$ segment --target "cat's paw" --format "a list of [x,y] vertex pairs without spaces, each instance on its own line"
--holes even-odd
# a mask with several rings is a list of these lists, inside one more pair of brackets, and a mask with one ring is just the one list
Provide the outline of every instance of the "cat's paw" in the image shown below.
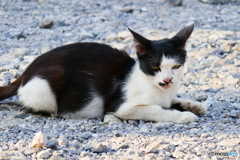
[[181,105],[185,110],[192,112],[195,114],[200,115],[205,114],[207,111],[207,107],[203,104],[198,102],[188,101],[184,101],[186,102],[182,102]]
[[181,112],[179,119],[178,118],[177,123],[189,123],[194,122],[198,120],[197,116],[191,112],[185,111],[186,112]]

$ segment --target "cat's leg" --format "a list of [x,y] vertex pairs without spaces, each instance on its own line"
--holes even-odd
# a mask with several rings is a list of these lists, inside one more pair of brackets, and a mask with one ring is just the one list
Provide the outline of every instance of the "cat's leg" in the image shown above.
[[120,107],[116,112],[112,113],[114,115],[122,119],[131,119],[142,120],[160,122],[167,122],[184,123],[188,123],[193,122],[197,120],[197,116],[196,115],[192,113],[187,111],[183,112],[181,112],[177,110],[164,108],[158,105],[142,105],[130,103],[124,103],[124,104],[120,106]]
[[18,92],[19,100],[24,107],[33,112],[37,112],[50,113],[56,115],[58,112],[57,98],[57,93],[61,91],[63,87],[64,88],[67,77],[67,74],[63,66],[58,65],[52,66],[46,66],[41,68],[37,70],[38,69],[27,70],[27,71],[23,80],[23,84],[19,87]]
[[172,101],[171,105],[172,103],[172,105],[176,104],[180,104],[180,105],[184,110],[192,112],[198,115],[201,115],[206,113],[207,112],[207,108],[204,104],[197,102],[195,102],[191,100],[187,100],[175,97]]

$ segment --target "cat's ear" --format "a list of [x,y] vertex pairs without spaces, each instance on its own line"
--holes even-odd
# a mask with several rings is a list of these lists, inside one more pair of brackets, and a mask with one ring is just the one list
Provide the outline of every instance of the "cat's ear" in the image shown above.
[[190,23],[187,25],[178,32],[175,36],[170,39],[175,46],[180,49],[184,49],[185,48],[185,44],[188,39],[190,36],[194,28],[194,23]]
[[146,51],[150,48],[151,44],[151,41],[142,36],[129,28],[128,28],[129,30],[132,34],[134,38],[135,44],[136,42],[135,47],[136,51],[138,55],[142,55],[146,53]]

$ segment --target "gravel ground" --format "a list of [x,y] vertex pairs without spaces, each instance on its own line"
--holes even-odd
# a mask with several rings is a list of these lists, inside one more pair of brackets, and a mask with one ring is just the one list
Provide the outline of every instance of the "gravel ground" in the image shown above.
[[[214,160],[231,159],[240,159],[240,18],[240,1],[235,1],[225,4],[217,4],[203,3],[197,0],[184,0],[182,6],[171,6],[164,0],[134,0],[130,1],[124,0],[102,0],[98,3],[94,0],[73,0],[69,1],[63,0],[0,0],[0,34],[0,85],[5,85],[17,78],[32,60],[43,53],[58,46],[70,43],[84,41],[106,43],[120,49],[125,49],[131,56],[135,56],[133,48],[132,38],[126,27],[129,27],[147,37],[151,39],[157,39],[171,36],[191,21],[195,22],[195,29],[187,44],[188,54],[188,60],[179,96],[196,100],[206,104],[208,111],[206,115],[199,117],[199,121],[188,124],[158,123],[131,120],[122,121],[108,114],[104,119],[72,120],[68,116],[58,117],[44,117],[27,113],[18,105],[0,104],[0,159],[67,159],[142,159],[146,160],[163,159],[178,159],[201,160],[210,159]],[[6,101],[17,101],[17,97],[15,96]]]

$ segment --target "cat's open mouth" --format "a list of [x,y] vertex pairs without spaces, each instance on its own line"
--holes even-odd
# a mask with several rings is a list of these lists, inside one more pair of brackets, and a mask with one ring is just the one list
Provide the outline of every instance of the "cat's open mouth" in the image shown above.
[[170,83],[159,83],[159,85],[163,87],[165,89],[170,88],[170,86],[171,88]]

